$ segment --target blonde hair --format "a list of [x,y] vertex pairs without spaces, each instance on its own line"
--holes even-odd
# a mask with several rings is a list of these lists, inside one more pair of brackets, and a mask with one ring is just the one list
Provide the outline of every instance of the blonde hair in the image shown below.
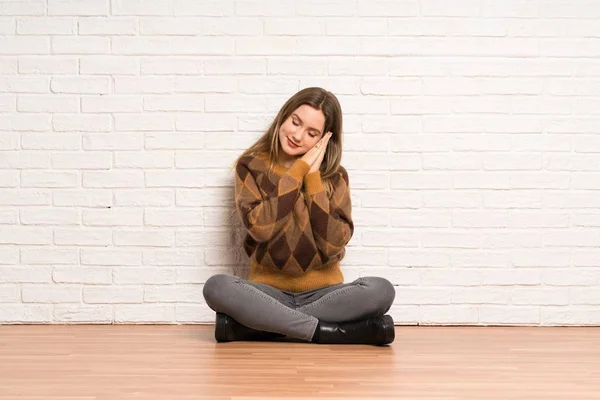
[[279,128],[296,109],[303,105],[308,105],[323,112],[325,119],[323,133],[332,132],[332,136],[329,140],[324,158],[320,168],[321,177],[328,194],[332,195],[332,186],[331,179],[340,166],[342,153],[342,111],[338,99],[331,92],[319,87],[310,87],[301,90],[288,99],[281,108],[268,129],[259,139],[239,156],[234,164],[234,168],[244,156],[254,156],[267,153],[271,172],[279,157]]

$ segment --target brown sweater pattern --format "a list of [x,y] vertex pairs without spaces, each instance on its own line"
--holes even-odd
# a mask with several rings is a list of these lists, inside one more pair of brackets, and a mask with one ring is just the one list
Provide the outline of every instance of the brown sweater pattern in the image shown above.
[[235,203],[237,211],[247,231],[243,247],[250,258],[250,281],[267,284],[288,292],[303,292],[344,282],[339,263],[345,255],[345,247],[353,235],[354,226],[351,216],[351,203],[348,174],[341,165],[332,179],[333,193],[328,197],[319,171],[309,173],[310,165],[298,158],[289,169],[277,164],[271,172],[266,155],[243,157],[235,169]]

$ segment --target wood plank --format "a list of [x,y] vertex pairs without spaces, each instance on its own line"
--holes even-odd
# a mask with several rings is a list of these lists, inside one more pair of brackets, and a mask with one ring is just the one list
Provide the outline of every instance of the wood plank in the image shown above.
[[388,347],[328,345],[282,342],[268,343],[240,342],[216,344],[212,326],[190,325],[0,325],[0,400],[51,400],[146,399],[185,400],[189,399],[242,400],[273,398],[298,399],[399,399],[440,400],[489,399],[600,399],[600,328],[586,327],[396,327],[396,342]]

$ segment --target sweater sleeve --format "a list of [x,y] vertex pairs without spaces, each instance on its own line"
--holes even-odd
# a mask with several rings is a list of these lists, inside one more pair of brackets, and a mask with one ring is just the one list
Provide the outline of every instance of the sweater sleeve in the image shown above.
[[[240,161],[236,167],[235,196],[236,209],[242,221],[250,236],[257,242],[265,242],[271,239],[284,228],[292,215],[295,203],[299,196],[304,176],[309,172],[309,165],[300,159],[296,160],[284,175],[283,174],[275,185],[264,174],[258,183],[250,169],[251,158]],[[260,191],[267,193],[264,197]]]
[[304,179],[304,184],[311,225],[317,246],[325,262],[333,257],[342,258],[346,244],[350,241],[354,231],[354,226],[351,216],[351,202],[348,173],[341,165],[338,171],[332,178],[333,188],[332,196],[328,197],[319,171],[307,174]]

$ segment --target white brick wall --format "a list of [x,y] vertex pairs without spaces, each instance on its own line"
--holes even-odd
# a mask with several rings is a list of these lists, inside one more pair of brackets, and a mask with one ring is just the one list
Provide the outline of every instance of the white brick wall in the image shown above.
[[345,113],[345,164],[351,177],[356,230],[343,263],[347,281],[366,275],[386,276],[398,289],[391,313],[400,324],[467,324],[600,325],[600,2],[589,0],[405,0],[401,1],[117,0],[0,0],[0,323],[207,323],[215,318],[202,299],[202,284],[213,274],[239,270],[247,261],[238,248],[241,236],[231,224],[232,160],[261,134],[286,98],[301,88],[319,84],[337,93]]

